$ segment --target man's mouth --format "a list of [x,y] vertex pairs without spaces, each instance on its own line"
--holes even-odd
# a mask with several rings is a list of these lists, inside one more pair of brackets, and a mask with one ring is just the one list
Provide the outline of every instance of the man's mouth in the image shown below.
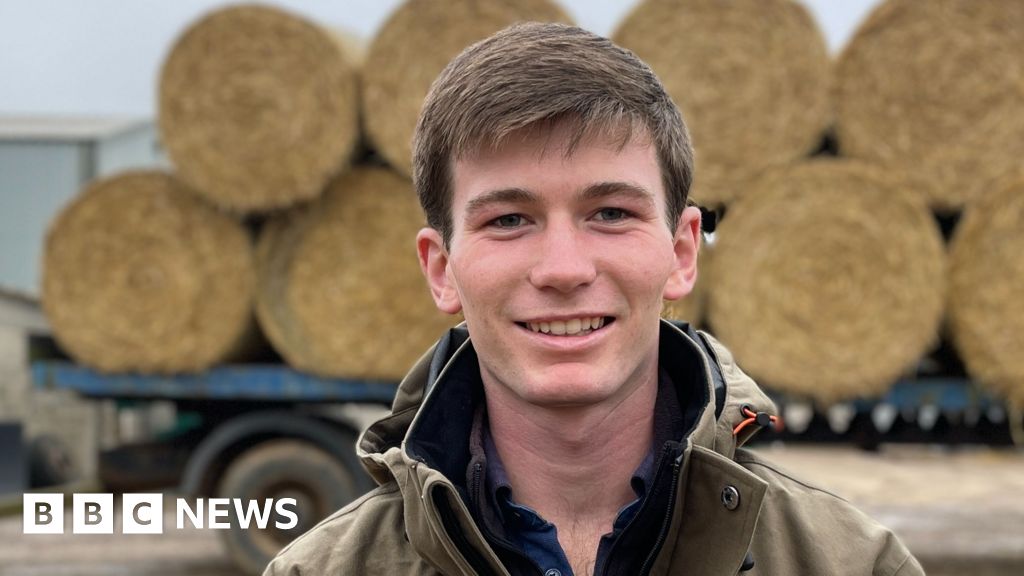
[[596,316],[537,322],[516,322],[522,327],[535,332],[559,336],[582,336],[600,329],[613,322],[613,317]]

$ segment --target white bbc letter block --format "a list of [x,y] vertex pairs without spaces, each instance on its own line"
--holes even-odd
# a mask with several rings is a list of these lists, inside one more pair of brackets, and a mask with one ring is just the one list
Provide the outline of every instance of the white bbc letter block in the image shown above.
[[122,533],[127,534],[163,534],[163,494],[133,494],[125,493],[122,497]]
[[113,494],[76,494],[73,499],[73,533],[80,534],[113,534],[114,524],[114,512]]
[[23,497],[23,534],[64,534],[64,517],[63,513],[64,503],[64,494],[31,494],[25,493]]

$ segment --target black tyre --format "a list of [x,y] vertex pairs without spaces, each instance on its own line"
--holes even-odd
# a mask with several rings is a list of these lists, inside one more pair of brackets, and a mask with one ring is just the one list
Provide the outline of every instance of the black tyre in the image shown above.
[[298,523],[294,528],[281,530],[275,527],[275,522],[289,522],[287,518],[272,512],[266,529],[258,529],[253,522],[248,529],[241,529],[231,507],[231,529],[222,532],[229,553],[236,564],[249,574],[259,575],[276,553],[288,543],[324,518],[360,495],[359,470],[351,471],[332,456],[306,440],[282,439],[262,443],[244,452],[228,466],[217,491],[219,497],[242,499],[244,506],[252,499],[261,504],[268,498],[275,502],[283,498],[295,498],[296,506],[288,508],[297,513]]

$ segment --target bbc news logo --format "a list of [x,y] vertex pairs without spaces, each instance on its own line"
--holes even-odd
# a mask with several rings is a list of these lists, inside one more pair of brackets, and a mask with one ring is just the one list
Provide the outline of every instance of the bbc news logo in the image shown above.
[[[193,506],[184,497],[175,500],[176,512],[176,529],[180,530],[189,525],[195,528],[229,529],[233,526],[230,520],[233,515],[239,528],[246,529],[254,528],[266,529],[274,518],[273,527],[282,530],[292,529],[299,523],[295,509],[298,504],[294,498],[251,500],[222,498],[196,499]],[[109,493],[75,493],[72,502],[72,534],[113,534],[115,513],[114,495]],[[163,494],[129,494],[122,494],[121,532],[125,534],[160,534],[164,533]],[[64,514],[65,498],[63,494],[23,494],[23,534],[63,534],[65,530]]]

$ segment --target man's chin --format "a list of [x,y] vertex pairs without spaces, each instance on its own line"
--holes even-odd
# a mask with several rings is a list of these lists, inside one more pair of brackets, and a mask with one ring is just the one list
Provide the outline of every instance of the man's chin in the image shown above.
[[519,391],[523,400],[532,405],[550,409],[576,409],[601,404],[613,396],[614,392],[609,385],[597,382],[593,379],[577,380],[552,379],[544,382],[532,383]]

